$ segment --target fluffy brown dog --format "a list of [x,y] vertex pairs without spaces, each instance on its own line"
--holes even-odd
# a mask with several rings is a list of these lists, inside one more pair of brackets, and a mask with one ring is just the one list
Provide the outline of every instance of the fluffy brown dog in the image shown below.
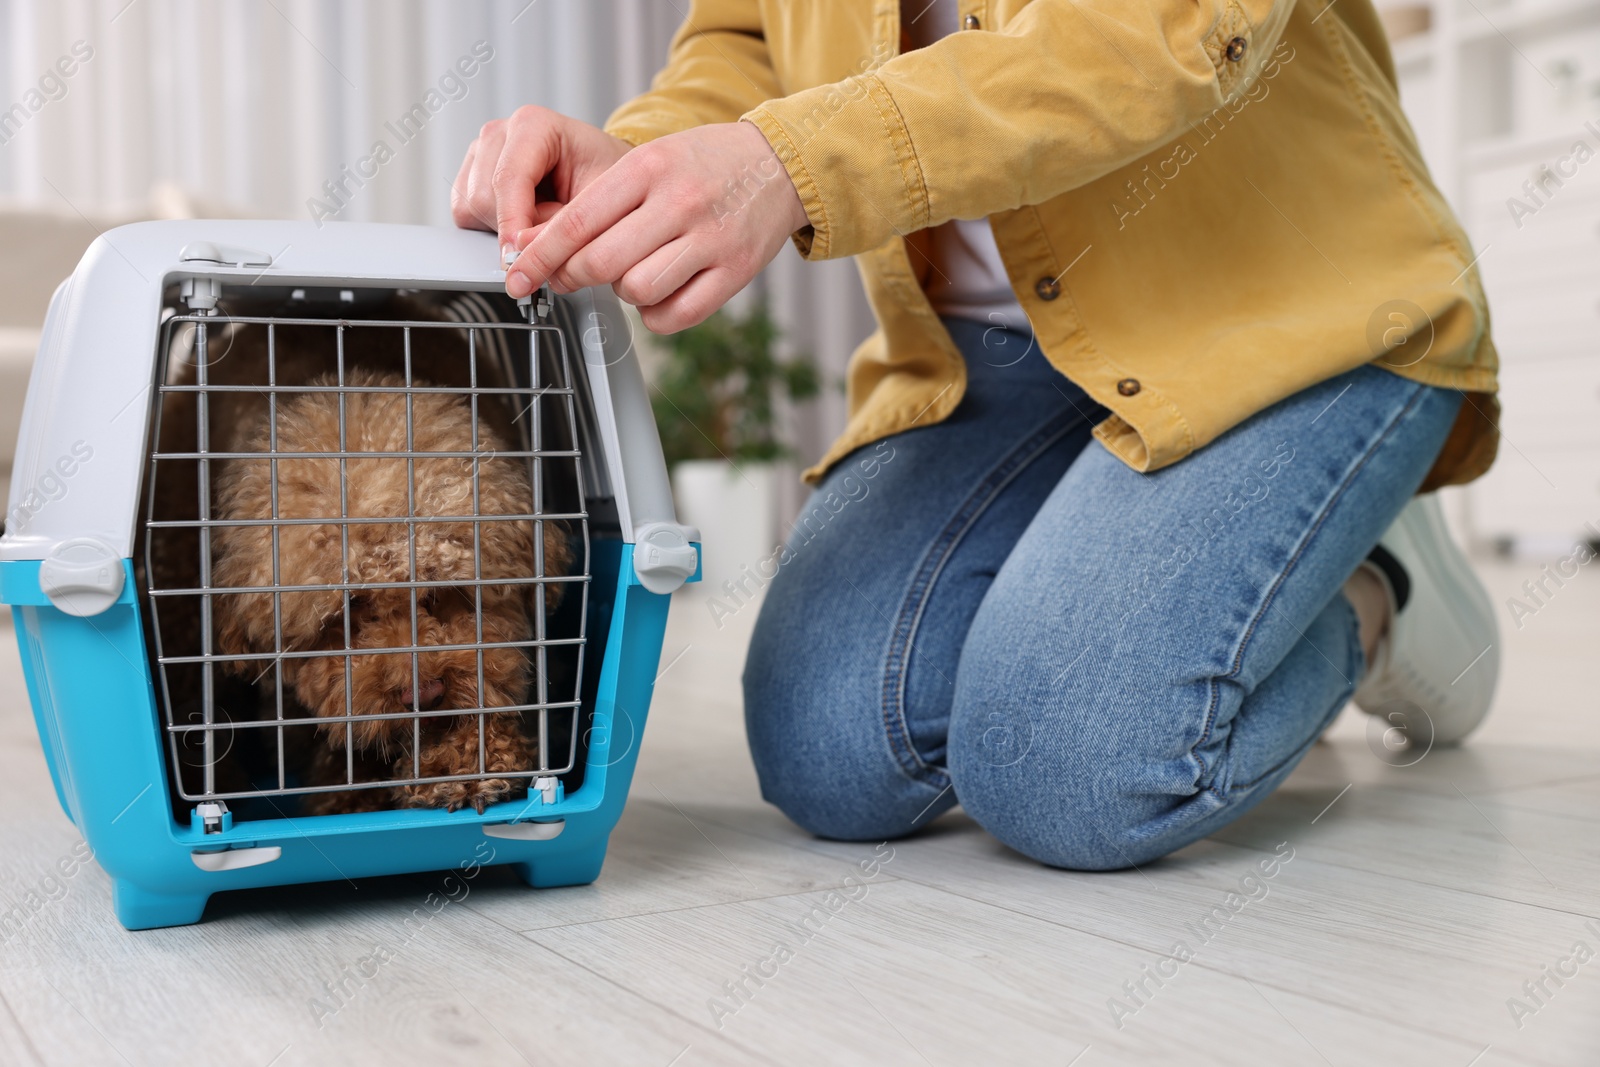
[[[344,784],[347,759],[358,768],[357,781],[443,777],[531,770],[538,766],[536,747],[524,734],[519,712],[431,716],[388,718],[378,715],[527,704],[532,679],[528,651],[517,646],[482,649],[479,692],[479,654],[467,645],[530,640],[538,611],[554,609],[560,587],[528,583],[481,586],[481,635],[472,580],[526,578],[536,572],[535,523],[524,519],[495,519],[473,522],[417,522],[413,546],[406,521],[341,524],[341,460],[312,458],[277,461],[277,515],[281,518],[328,518],[328,523],[279,526],[275,574],[272,530],[266,526],[220,526],[212,541],[214,587],[329,586],[321,590],[281,593],[277,618],[271,593],[226,594],[215,597],[216,650],[223,655],[273,654],[279,626],[284,651],[335,653],[282,659],[283,686],[300,704],[322,719],[358,716],[354,723],[324,722],[307,784]],[[343,513],[355,519],[474,515],[473,459],[464,457],[414,459],[380,457],[344,459]],[[524,779],[485,778],[316,794],[309,809],[319,814],[399,806],[484,807],[526,784]],[[509,447],[485,418],[477,419],[478,515],[526,515],[533,511],[526,459],[495,456]],[[345,451],[399,454],[407,449],[406,397],[398,393],[345,393]],[[340,452],[339,395],[332,393],[281,394],[276,427],[278,452]],[[467,397],[443,393],[414,393],[411,400],[414,452],[473,452],[474,421]],[[214,508],[218,519],[270,519],[273,515],[273,471],[267,459],[232,459],[218,465]],[[545,522],[542,573],[566,574],[572,556],[557,522]],[[238,452],[269,451],[267,411],[258,406],[237,429]],[[359,368],[346,375],[349,387],[403,389],[403,377]],[[348,617],[338,583],[429,582],[415,593],[406,588],[358,591],[350,595]],[[227,668],[257,679],[271,660],[240,660]],[[440,648],[414,655],[405,652],[344,655],[344,651],[415,646]],[[310,384],[334,385],[327,375]]]

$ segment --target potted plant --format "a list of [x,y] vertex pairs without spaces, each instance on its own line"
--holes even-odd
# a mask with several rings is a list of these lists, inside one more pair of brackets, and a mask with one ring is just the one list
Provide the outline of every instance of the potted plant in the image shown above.
[[779,434],[777,419],[780,402],[806,401],[819,393],[819,375],[807,355],[783,359],[774,352],[780,332],[762,303],[741,317],[721,310],[701,324],[665,338],[652,403],[672,479],[681,522],[700,527],[705,549],[705,589],[720,596],[724,581],[740,579],[742,568],[754,569],[777,545],[775,496],[776,464],[795,455]]

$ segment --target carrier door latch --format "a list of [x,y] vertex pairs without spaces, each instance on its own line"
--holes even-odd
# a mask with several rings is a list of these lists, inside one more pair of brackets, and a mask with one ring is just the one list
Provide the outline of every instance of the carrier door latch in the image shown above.
[[101,614],[119,599],[125,584],[125,573],[121,555],[105,543],[93,538],[77,538],[59,544],[40,565],[38,576],[41,591],[55,607],[69,615],[87,617]]
[[[225,845],[219,848],[193,849],[190,855],[191,861],[200,870],[213,873],[243,869],[276,861],[282,854],[282,846],[257,846],[253,844]],[[191,826],[206,835],[221,834],[233,829],[233,817],[226,804],[220,801],[208,801],[198,804],[191,812]]]
[[226,804],[221,802],[205,802],[196,806],[191,813],[191,825],[201,830],[206,835],[222,833],[232,828],[232,816]]
[[[218,245],[207,241],[195,241],[185,246],[178,255],[181,262],[240,268],[269,268],[272,264],[272,256],[262,252],[235,247]],[[220,297],[221,284],[216,278],[190,277],[181,280],[180,295],[192,310],[201,313],[209,313],[214,310]]]
[[266,268],[272,265],[272,255],[257,251],[228,246],[222,246],[206,241],[197,241],[185,246],[178,257],[183,262],[202,262],[239,268]]
[[[564,831],[565,819],[538,821],[519,821],[483,825],[482,831],[486,836],[514,840],[549,840],[558,836]],[[530,806],[535,796],[540,796],[545,806],[553,805],[563,798],[560,780],[553,776],[538,776],[529,783]]]
[[666,522],[649,522],[636,528],[633,560],[635,573],[641,585],[651,593],[666,594],[673,592],[694,576],[699,566],[699,555],[693,542],[699,539],[699,533],[694,528]]
[[[519,299],[517,303],[527,321],[533,324],[541,324],[549,322],[554,300],[548,282],[537,290]],[[508,270],[519,254],[514,250],[508,250],[504,258],[504,269]]]

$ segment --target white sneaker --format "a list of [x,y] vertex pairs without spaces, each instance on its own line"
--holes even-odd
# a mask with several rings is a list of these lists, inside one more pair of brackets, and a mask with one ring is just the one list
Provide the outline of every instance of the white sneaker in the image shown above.
[[1449,533],[1435,493],[1413,498],[1384,535],[1368,564],[1390,593],[1392,613],[1388,630],[1353,698],[1363,711],[1401,725],[1413,745],[1458,743],[1476,728],[1488,712],[1498,678],[1500,662],[1498,625],[1490,598]]

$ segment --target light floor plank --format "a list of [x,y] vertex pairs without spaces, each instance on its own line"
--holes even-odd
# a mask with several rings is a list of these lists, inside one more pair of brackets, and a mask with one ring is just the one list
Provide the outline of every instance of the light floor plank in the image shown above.
[[1502,794],[1450,796],[1357,785],[1311,827],[1325,800],[1321,794],[1284,789],[1273,801],[1216,834],[1213,839],[1257,847],[1292,834],[1303,840],[1308,854],[1323,862],[1472,893],[1479,893],[1579,915],[1600,915],[1600,834],[1592,821],[1504,804]]
[[695,1046],[697,1062],[744,1063],[760,1059],[759,1049],[736,1047],[721,1035],[655,1007],[629,991],[477,914],[463,902],[434,910],[423,902],[442,876],[365,880],[358,892],[343,884],[298,888],[294,893],[259,891],[224,896],[202,926],[127,934],[109,923],[109,887],[97,873],[82,876],[89,883],[9,945],[0,969],[0,991],[46,1062],[56,1065],[124,1061],[135,1065],[183,1063],[297,1064],[476,1063],[492,1060],[667,1063],[686,1046]]
[[[1582,915],[1496,897],[1497,869],[1463,890],[1325,862],[1318,838],[1289,838],[1296,855],[1271,881],[1240,884],[1284,837],[1276,835],[1243,848],[1214,840],[1201,843],[1145,870],[1096,874],[1050,871],[1011,853],[958,813],[941,820],[936,832],[898,843],[892,872],[901,880],[1015,910],[1034,918],[1144,948],[1152,966],[1180,940],[1196,948],[1201,964],[1371,1017],[1444,1036],[1468,1035],[1542,1062],[1573,1062],[1562,1057],[1600,1047],[1588,1026],[1585,996],[1564,996],[1561,1010],[1546,1015],[1548,1032],[1528,1042],[1505,1005],[1525,980],[1539,980],[1540,967],[1566,955],[1578,937],[1600,951],[1600,938],[1588,932]],[[1240,909],[1237,922],[1209,918],[1230,892],[1265,896]],[[809,841],[804,846],[848,858],[862,846]],[[1202,953],[1194,943],[1207,934],[1212,937]],[[1556,1048],[1555,1059],[1541,1059],[1546,1045]]]
[[782,1063],[1061,1064],[1090,1048],[1082,1063],[1249,1063],[1379,1062],[1398,1054],[1406,1062],[1464,1063],[1478,1050],[1463,1039],[1420,1032],[1321,1003],[1191,963],[1115,1024],[1108,1002],[1133,1003],[1118,983],[1142,978],[1141,968],[1156,959],[1148,951],[903,880],[832,905],[818,893],[535,932],[526,936],[564,952],[584,951],[600,970],[685,1017],[710,1020],[744,1043],[783,1050]]
[[[693,815],[650,782],[636,783],[630,802],[612,838],[604,877],[591,886],[570,888],[555,894],[531,892],[519,884],[474,895],[467,906],[512,930],[530,930],[742,900],[763,898],[856,883],[865,876],[855,861],[831,859]],[[890,874],[875,872],[877,881],[893,880]]]
[[1410,751],[1392,752],[1383,746],[1380,722],[1351,707],[1321,742],[1313,747],[1288,783],[1295,788],[1330,790],[1330,796],[1347,785],[1381,787],[1456,796],[1458,790],[1472,796],[1576,780],[1596,774],[1595,750],[1578,747],[1543,747],[1510,743],[1492,745],[1473,743],[1452,748],[1439,747],[1422,755]]
[[1548,784],[1498,791],[1493,798],[1496,803],[1512,808],[1519,808],[1593,822],[1600,822],[1600,775]]

